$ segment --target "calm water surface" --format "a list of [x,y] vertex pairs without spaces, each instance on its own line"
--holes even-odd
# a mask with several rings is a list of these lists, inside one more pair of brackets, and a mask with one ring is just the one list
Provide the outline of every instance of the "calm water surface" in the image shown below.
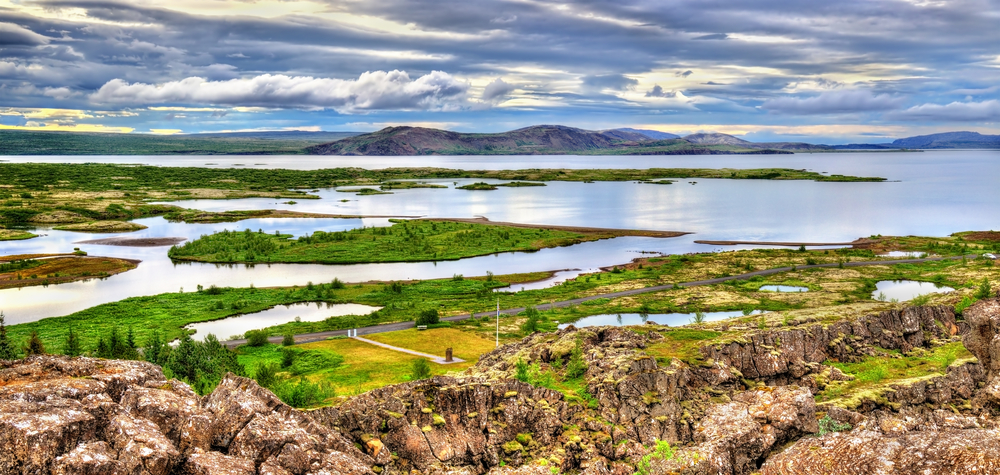
[[[173,263],[166,257],[167,247],[141,248],[73,244],[77,241],[110,236],[37,229],[45,236],[31,240],[0,243],[0,254],[68,251],[77,246],[92,254],[143,260],[136,270],[104,279],[53,286],[0,290],[0,307],[11,324],[71,313],[98,304],[133,296],[194,289],[197,285],[250,286],[303,285],[309,281],[326,282],[336,277],[346,282],[438,278],[461,274],[466,276],[554,270],[566,270],[548,283],[523,285],[548,285],[580,273],[627,262],[646,252],[668,254],[739,249],[695,244],[694,239],[835,242],[871,235],[947,235],[957,231],[1000,229],[1000,188],[995,185],[1000,172],[1000,151],[936,151],[919,153],[865,153],[744,156],[580,157],[570,156],[492,157],[314,157],[304,156],[214,157],[1,157],[9,161],[144,163],[163,166],[234,166],[314,169],[341,166],[380,168],[391,166],[434,166],[469,169],[564,168],[732,167],[737,168],[784,167],[843,174],[887,177],[888,183],[825,183],[793,181],[683,179],[671,186],[653,186],[625,182],[584,184],[553,181],[545,187],[501,188],[495,191],[455,190],[454,186],[481,180],[432,180],[450,188],[397,190],[388,195],[358,196],[329,189],[319,191],[320,200],[299,200],[294,206],[272,199],[178,201],[179,206],[208,210],[245,209],[282,209],[342,214],[447,217],[485,216],[491,220],[546,224],[686,231],[697,234],[668,239],[628,237],[526,253],[510,253],[434,263],[401,263],[334,266],[278,264],[253,266]],[[180,224],[154,218],[137,221],[150,227],[127,236],[192,238],[223,229],[248,229],[304,235],[315,230],[331,231],[390,224],[384,219],[260,219],[218,224]]]
[[872,294],[873,299],[888,301],[908,301],[918,296],[933,293],[947,293],[956,290],[950,287],[936,284],[929,282],[925,282],[906,280],[899,280],[897,281],[880,281],[876,283],[876,289]]

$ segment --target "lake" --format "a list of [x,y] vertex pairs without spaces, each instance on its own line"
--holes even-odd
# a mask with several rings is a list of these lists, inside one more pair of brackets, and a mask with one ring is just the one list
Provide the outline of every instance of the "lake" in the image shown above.
[[[947,235],[957,231],[1000,229],[1000,189],[994,181],[1000,173],[1000,151],[930,151],[918,153],[836,153],[787,155],[598,157],[552,156],[504,157],[312,157],[308,156],[172,157],[0,157],[8,161],[143,163],[164,166],[202,166],[206,163],[308,169],[350,166],[381,168],[388,166],[434,166],[469,169],[564,168],[732,167],[737,168],[780,167],[889,178],[888,183],[828,183],[797,181],[683,179],[668,187],[622,182],[551,182],[545,187],[501,188],[495,191],[458,191],[454,186],[483,180],[428,180],[448,185],[448,189],[395,190],[389,195],[358,196],[329,189],[319,191],[320,200],[300,200],[293,206],[274,199],[198,200],[173,202],[179,206],[209,210],[240,209],[282,209],[342,214],[447,217],[484,216],[492,220],[545,224],[684,231],[697,233],[670,239],[627,237],[529,253],[508,253],[445,262],[372,264],[333,266],[300,264],[244,265],[176,264],[166,258],[167,247],[143,248],[72,244],[77,241],[114,236],[36,229],[45,236],[31,240],[0,242],[0,254],[68,251],[77,246],[91,254],[143,260],[136,270],[107,278],[53,286],[1,290],[0,304],[9,324],[68,314],[98,304],[135,296],[195,289],[196,285],[243,286],[304,285],[308,282],[387,280],[446,278],[458,273],[466,276],[571,269],[550,282],[649,255],[731,250],[750,247],[695,245],[694,239],[836,242],[872,235]],[[126,236],[193,238],[223,229],[259,229],[301,235],[317,230],[330,231],[389,224],[387,219],[255,219],[237,223],[203,224],[168,223],[161,218],[136,220],[150,228]]]

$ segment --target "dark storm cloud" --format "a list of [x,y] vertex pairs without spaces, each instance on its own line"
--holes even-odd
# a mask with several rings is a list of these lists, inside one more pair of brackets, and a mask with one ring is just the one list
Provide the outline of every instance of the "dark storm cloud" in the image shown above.
[[[54,105],[84,107],[96,103],[125,107],[159,102],[335,108],[345,111],[369,110],[365,104],[420,110],[438,110],[443,97],[462,99],[466,78],[481,78],[478,100],[497,103],[518,87],[526,96],[560,101],[564,109],[599,107],[631,113],[638,105],[616,95],[668,97],[682,88],[686,97],[704,96],[714,100],[716,110],[727,110],[725,120],[782,120],[781,116],[892,112],[886,116],[899,121],[930,120],[938,113],[946,120],[992,120],[990,101],[997,99],[999,30],[995,26],[1000,0],[969,0],[920,4],[883,0],[847,0],[839,2],[686,0],[667,3],[654,0],[574,1],[369,0],[362,2],[329,2],[329,10],[374,17],[407,25],[408,34],[396,34],[338,18],[293,14],[271,18],[196,14],[167,3],[60,0],[31,3],[52,10],[86,11],[86,17],[33,17],[28,10],[0,9],[0,100],[11,105]],[[289,84],[273,77],[311,78],[313,87],[326,81],[355,81],[368,71],[405,72],[412,82],[439,70],[451,78],[442,96],[399,96],[397,87],[384,101],[367,93],[363,101],[312,91],[232,95],[192,88],[193,77],[211,84],[263,84],[283,88]],[[757,114],[748,119],[738,118],[757,107],[781,114]],[[718,79],[719,68],[747,73]],[[156,91],[162,85],[174,85],[173,95]],[[641,78],[657,71],[659,85]],[[806,95],[794,86],[808,83]],[[668,82],[699,80],[679,86]],[[650,101],[652,110],[665,101]],[[565,84],[578,85],[569,93]]]

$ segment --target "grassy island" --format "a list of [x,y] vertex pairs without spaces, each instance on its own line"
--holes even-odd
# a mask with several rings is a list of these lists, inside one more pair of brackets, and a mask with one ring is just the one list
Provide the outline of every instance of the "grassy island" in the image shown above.
[[318,232],[296,239],[289,235],[277,235],[247,230],[218,232],[171,248],[168,254],[172,259],[219,263],[309,263],[344,264],[382,262],[409,262],[458,259],[502,252],[529,251],[627,235],[671,237],[681,233],[590,228],[550,227],[508,223],[482,224],[465,220],[396,220],[391,227],[362,228],[338,232]]

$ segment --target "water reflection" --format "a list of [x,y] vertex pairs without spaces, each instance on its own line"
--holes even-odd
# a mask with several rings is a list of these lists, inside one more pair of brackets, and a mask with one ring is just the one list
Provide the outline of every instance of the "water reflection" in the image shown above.
[[762,291],[781,292],[807,292],[810,290],[806,287],[797,286],[777,285],[766,285],[761,287],[758,289]]
[[950,287],[929,282],[923,282],[907,280],[898,280],[896,281],[879,281],[876,285],[876,289],[872,294],[872,298],[881,301],[908,301],[918,296],[933,293],[947,293],[956,290]]

